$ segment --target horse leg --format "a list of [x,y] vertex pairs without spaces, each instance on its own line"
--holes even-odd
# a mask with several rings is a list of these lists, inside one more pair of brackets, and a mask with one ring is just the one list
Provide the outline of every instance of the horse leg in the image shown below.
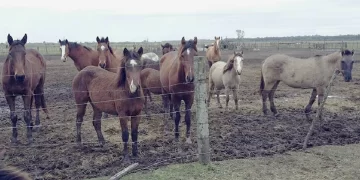
[[169,109],[170,109],[169,106],[169,99],[167,94],[163,94],[162,96],[161,94],[164,108],[164,117],[163,121],[164,127],[164,133],[167,134],[167,125]]
[[236,110],[238,110],[238,88],[240,87],[237,87],[232,89],[233,93],[234,102],[235,104]]
[[278,114],[274,103],[274,95],[279,83],[280,83],[280,81],[276,81],[273,86],[271,90],[270,89],[269,98],[270,104],[270,108],[274,115],[275,116],[279,115]]
[[39,131],[40,121],[39,113],[41,105],[41,98],[40,94],[36,91],[35,92],[34,99],[35,99],[36,115],[35,122],[35,126],[34,130],[37,132]]
[[220,91],[222,90],[218,89],[216,90],[217,102],[218,108],[222,108],[222,106],[220,102],[220,96],[219,98],[220,94]]
[[26,124],[27,128],[27,134],[28,144],[31,144],[33,141],[32,134],[32,130],[31,123],[32,119],[30,111],[31,111],[31,99],[33,95],[33,93],[31,92],[29,92],[22,96],[22,97],[24,104],[24,120]]
[[[213,82],[211,81],[213,80],[209,80],[209,91],[208,98],[208,102],[207,106],[209,107],[210,105],[211,97],[215,86]],[[210,76],[209,78],[211,78]]]
[[[324,96],[323,98],[325,89],[323,87],[319,87],[318,89],[317,87],[318,102],[318,111],[321,109],[319,108],[321,103],[323,102]],[[320,113],[319,116],[320,124],[322,124],[323,119],[322,115],[324,114]]]
[[83,120],[84,115],[85,115],[87,103],[86,103],[80,102],[82,103],[76,103],[78,104],[77,106],[77,110],[76,125],[77,139],[77,143],[80,147],[81,145],[81,127]]
[[194,98],[192,97],[188,97],[190,98],[185,98],[185,111],[186,109],[185,115],[186,131],[186,143],[191,144],[192,144],[192,142],[190,136],[191,119],[191,109],[193,102]]
[[181,99],[179,99],[179,98],[175,96],[177,95],[172,95],[172,102],[174,107],[175,115],[174,122],[175,120],[175,141],[178,142],[179,142],[179,125],[181,117],[180,112]]
[[174,110],[174,106],[172,100],[171,101],[172,96],[170,95],[168,95],[168,97],[170,101],[169,102],[170,114],[170,118],[173,119]]
[[128,147],[128,143],[129,135],[127,121],[128,123],[128,117],[126,117],[122,116],[126,114],[120,113],[122,114],[118,113],[119,115],[120,122],[122,134],[123,146],[123,150],[124,162],[129,162]]
[[131,130],[132,146],[132,153],[134,157],[137,157],[138,151],[138,130],[140,119],[140,117],[138,116],[135,116],[131,117]]
[[12,136],[11,141],[13,144],[17,144],[18,141],[17,140],[18,133],[17,128],[17,116],[15,112],[15,96],[9,95],[10,94],[5,94],[6,100],[9,106],[10,112],[10,118],[12,122]]
[[229,110],[228,105],[230,99],[229,96],[231,89],[229,87],[225,87],[226,99],[226,109],[224,110],[228,111]]
[[148,120],[150,119],[150,114],[148,112],[147,105],[147,101],[148,97],[146,95],[145,97],[144,106],[144,110]]
[[101,129],[101,122],[102,112],[95,107],[93,105],[93,125],[95,130],[97,134],[98,140],[101,147],[103,147],[105,143],[105,142]]
[[305,112],[307,120],[310,121],[310,114],[309,114],[311,110],[312,106],[316,99],[317,91],[316,89],[313,89],[311,95],[308,105],[306,107],[304,112]]

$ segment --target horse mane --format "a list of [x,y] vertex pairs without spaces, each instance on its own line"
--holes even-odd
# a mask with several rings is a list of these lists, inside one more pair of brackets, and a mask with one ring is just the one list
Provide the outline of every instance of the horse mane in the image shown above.
[[242,54],[238,53],[234,54],[228,59],[228,60],[225,66],[224,65],[223,74],[224,74],[228,71],[230,71],[233,67],[234,62],[234,58],[237,56],[243,57]]
[[117,78],[116,80],[117,84],[117,87],[123,87],[125,85],[126,79],[125,63],[124,61],[125,59],[125,57],[122,59],[121,60]]
[[108,43],[103,36],[102,38],[101,36],[100,43],[107,43],[108,45],[108,49],[109,49],[111,54],[115,56],[113,52],[112,46],[111,48],[109,41]]
[[14,167],[8,167],[0,166],[0,179],[4,179],[4,180],[8,179],[8,180],[12,179],[17,180],[31,180],[31,179],[27,173],[22,172],[18,169]]

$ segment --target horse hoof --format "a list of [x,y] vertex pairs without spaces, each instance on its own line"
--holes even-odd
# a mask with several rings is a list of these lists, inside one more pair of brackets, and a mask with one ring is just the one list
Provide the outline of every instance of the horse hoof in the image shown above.
[[40,129],[39,125],[35,125],[37,126],[34,126],[33,131],[35,132],[39,132],[40,130]]
[[130,159],[128,155],[125,155],[122,161],[124,161],[122,162],[126,164],[131,163]]
[[29,145],[33,144],[33,139],[31,137],[29,140],[28,138],[28,142],[27,145]]
[[11,144],[16,145],[18,144],[18,140],[16,138],[12,137],[10,141],[11,141]]
[[273,117],[278,117],[282,114],[279,113],[277,113],[273,115],[275,116]]
[[190,138],[186,138],[186,143],[188,144],[192,144],[192,142]]

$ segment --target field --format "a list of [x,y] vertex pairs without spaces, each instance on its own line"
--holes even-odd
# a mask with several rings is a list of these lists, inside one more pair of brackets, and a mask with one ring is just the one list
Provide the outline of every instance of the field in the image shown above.
[[[107,176],[114,174],[128,165],[122,163],[122,147],[119,121],[113,115],[103,121],[102,128],[106,141],[106,145],[103,149],[98,146],[96,134],[92,125],[92,110],[89,105],[82,128],[82,135],[85,146],[82,150],[75,145],[75,118],[76,114],[74,102],[71,90],[71,82],[77,72],[71,60],[65,63],[60,60],[60,55],[47,55],[47,77],[45,85],[45,95],[51,119],[47,121],[42,114],[41,123],[42,127],[40,133],[33,133],[35,142],[32,146],[20,145],[13,148],[8,141],[11,135],[11,123],[9,117],[9,110],[3,95],[0,98],[1,121],[0,119],[1,135],[0,143],[7,148],[5,163],[18,167],[30,173],[35,179],[80,179]],[[262,49],[258,51],[245,51],[244,70],[242,76],[242,84],[239,91],[240,99],[238,112],[233,107],[234,103],[232,98],[229,103],[231,107],[229,113],[216,107],[214,97],[209,110],[209,120],[211,155],[212,161],[268,156],[299,150],[309,127],[310,122],[306,121],[303,110],[309,99],[311,90],[292,89],[280,83],[275,98],[275,103],[281,115],[278,119],[263,116],[261,110],[261,103],[258,91],[260,80],[260,63],[268,56],[279,51],[271,49]],[[360,92],[360,68],[358,61],[354,65],[352,82],[345,83],[340,75],[336,80],[335,85],[325,106],[325,120],[321,127],[316,125],[314,133],[310,139],[310,146],[341,145],[359,143],[360,139],[360,125],[358,121],[360,114],[359,108]],[[143,117],[139,129],[139,158],[132,160],[140,163],[140,170],[154,169],[165,165],[197,161],[196,128],[195,113],[193,110],[192,123],[192,145],[184,144],[184,123],[180,124],[182,152],[178,152],[177,147],[173,142],[174,134],[164,135],[162,129],[163,115],[160,111],[161,105],[160,97],[153,95],[154,102],[149,104],[152,117],[148,120]],[[327,54],[332,51],[301,49],[280,49],[280,52],[297,57],[309,57],[318,54]],[[26,143],[25,129],[23,119],[19,124],[19,139],[21,143]],[[17,97],[17,109],[22,108],[21,98]],[[223,59],[225,60],[232,51],[223,51]],[[22,119],[22,112],[18,112],[18,117]],[[313,113],[317,107],[316,102],[313,107]],[[221,97],[223,106],[225,98]],[[204,55],[203,51],[198,55]]]

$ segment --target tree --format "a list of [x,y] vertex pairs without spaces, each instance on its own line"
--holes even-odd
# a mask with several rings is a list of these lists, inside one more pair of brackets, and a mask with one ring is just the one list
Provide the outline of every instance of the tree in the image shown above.
[[238,39],[242,39],[243,38],[245,34],[243,30],[236,30],[237,36]]

